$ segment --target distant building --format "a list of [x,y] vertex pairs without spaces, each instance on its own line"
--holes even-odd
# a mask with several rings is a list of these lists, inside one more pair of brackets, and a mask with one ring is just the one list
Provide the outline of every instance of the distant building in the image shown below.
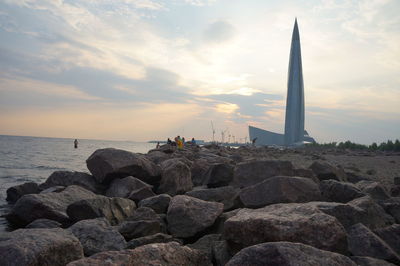
[[285,125],[284,134],[276,133],[251,126],[249,126],[249,135],[251,140],[256,139],[256,145],[273,145],[286,146],[301,145],[307,142],[315,142],[313,138],[307,135],[309,134],[304,129],[304,89],[302,67],[301,53],[299,32],[296,18],[292,35],[290,55],[289,63],[286,108]]

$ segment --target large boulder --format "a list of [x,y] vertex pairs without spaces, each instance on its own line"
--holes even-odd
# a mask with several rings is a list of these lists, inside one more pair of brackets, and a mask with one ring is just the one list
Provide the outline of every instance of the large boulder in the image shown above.
[[85,200],[80,200],[73,203],[68,206],[67,211],[68,216],[74,221],[78,221],[82,220],[99,218],[104,217],[113,225],[115,225],[125,220],[129,217],[133,215],[136,205],[134,201],[128,199],[120,198],[110,198],[102,196],[96,196],[98,197]]
[[190,191],[185,194],[185,195],[200,199],[202,200],[209,201],[219,202],[224,204],[224,211],[230,210],[240,206],[240,202],[239,197],[240,190],[231,186],[224,186],[226,187],[210,188],[202,188]]
[[14,203],[20,198],[24,195],[29,194],[36,194],[40,193],[41,190],[36,182],[28,182],[26,183],[8,188],[6,192],[7,196],[6,200],[12,203]]
[[110,185],[105,194],[108,197],[114,197],[127,198],[130,194],[132,191],[145,187],[151,187],[150,185],[144,182],[137,178],[130,176],[120,179],[116,179],[112,181]]
[[365,196],[365,194],[360,191],[356,186],[350,183],[337,181],[337,180],[330,179],[328,180],[324,180],[320,182],[320,188],[323,199],[326,201],[346,203],[356,198]]
[[201,158],[193,161],[193,164],[192,164],[190,169],[191,171],[192,182],[194,186],[199,186],[203,184],[204,183],[205,175],[211,164],[205,159]]
[[154,163],[157,164],[159,164],[164,161],[170,158],[170,157],[167,153],[157,150],[150,150],[145,156]]
[[363,193],[370,195],[370,197],[374,199],[375,200],[385,200],[390,198],[389,194],[386,190],[381,184],[377,182],[370,181],[364,180],[366,181],[361,181],[355,184]]
[[391,263],[384,260],[374,258],[370,257],[360,256],[351,256],[350,259],[351,259],[359,266],[395,266],[395,265]]
[[201,252],[191,249],[188,247],[182,246],[176,242],[172,242],[168,243],[160,243],[144,245],[137,248],[120,251],[109,251],[96,254],[88,258],[81,259],[68,264],[67,266],[91,266],[128,265],[143,266],[154,265],[161,266],[176,265],[205,266],[209,265]]
[[25,227],[26,229],[31,228],[59,228],[62,226],[59,222],[47,219],[37,219],[29,224]]
[[308,204],[289,203],[285,204],[277,204],[258,209],[242,209],[234,216],[228,219],[224,225],[224,237],[235,249],[239,250],[245,247],[265,242],[274,242],[283,241],[298,242],[313,246],[317,248],[340,253],[346,253],[347,249],[346,232],[344,228],[336,218],[324,213],[314,206]]
[[395,219],[396,223],[400,224],[400,197],[392,197],[392,198],[382,201],[380,201],[380,206],[389,214]]
[[164,193],[173,196],[179,194],[183,194],[188,191],[192,190],[193,185],[192,183],[190,167],[179,159],[170,159],[163,162],[161,168],[162,166],[162,176],[161,180],[160,185],[157,190],[158,194]]
[[57,186],[62,186],[66,187],[72,185],[77,185],[95,193],[100,194],[104,188],[99,184],[98,184],[93,176],[83,172],[61,171],[55,171],[50,175],[44,183],[39,186],[43,189],[46,189]]
[[166,213],[168,209],[168,207],[172,198],[170,195],[166,194],[161,194],[156,196],[147,198],[140,201],[138,205],[140,207],[148,207],[152,209],[157,213]]
[[67,229],[71,232],[78,238],[81,243],[83,247],[85,256],[90,256],[96,253],[104,251],[113,250],[121,250],[125,248],[126,242],[122,235],[109,224],[108,221],[103,218],[99,218],[97,219],[83,220],[76,223]]
[[155,234],[136,238],[129,241],[126,246],[127,249],[134,249],[140,246],[141,246],[154,243],[164,243],[173,242],[173,241],[177,242],[178,240],[173,237],[173,236],[161,233],[157,233]]
[[219,215],[223,212],[223,204],[221,203],[205,201],[191,197],[182,195],[179,195],[172,198],[167,213],[168,229],[174,237],[185,238],[191,237],[211,226]]
[[233,178],[233,169],[234,169],[232,165],[227,163],[218,163],[216,164],[212,164],[204,175],[203,185],[205,185],[210,188],[220,187],[225,186],[227,186],[232,182]]
[[2,233],[0,236],[0,265],[9,266],[13,265],[24,266],[39,266],[46,265],[63,266],[72,261],[77,260],[83,257],[83,249],[79,241],[74,235],[67,231],[59,228],[55,229],[20,229],[12,232]]
[[236,165],[234,171],[234,175],[232,184],[237,187],[245,187],[253,185],[263,181],[268,178],[275,176],[293,176],[294,172],[294,168],[291,162],[287,161],[271,160],[257,160],[255,161],[243,162]]
[[213,243],[212,250],[212,256],[214,263],[214,265],[219,266],[225,266],[227,263],[232,257],[231,250],[230,252],[229,246],[226,240],[219,240],[221,241],[216,241]]
[[133,176],[138,178],[149,184],[154,185],[158,184],[160,177],[160,168],[143,155],[112,148],[98,149],[86,160],[87,166],[89,170],[99,183],[108,183],[116,178],[121,178],[129,176]]
[[321,194],[318,186],[315,182],[308,178],[300,177],[276,176],[267,179],[257,184],[244,188],[240,193],[240,198],[245,207],[255,208],[277,203],[288,203],[295,202],[299,203],[320,200],[321,198]]
[[229,266],[242,266],[246,265],[263,266],[318,266],[316,265],[325,266],[356,266],[357,264],[345,256],[335,253],[318,249],[311,246],[299,243],[281,242],[274,242],[272,243],[264,243],[248,247],[242,250],[233,257],[226,265]]
[[17,224],[25,225],[37,219],[44,218],[57,221],[63,224],[68,224],[70,220],[66,212],[68,205],[80,200],[95,198],[97,195],[79,186],[71,185],[61,192],[57,193],[35,194],[23,195],[16,203],[7,218],[10,221]]
[[129,194],[128,198],[136,202],[137,203],[144,199],[156,196],[151,187],[143,187],[133,191]]
[[381,239],[371,231],[367,227],[360,223],[353,226],[349,229],[348,236],[348,244],[349,250],[353,255],[358,256],[368,256],[389,261],[396,264],[400,264],[400,258],[398,254],[388,245]]
[[374,233],[387,243],[397,254],[400,254],[400,224],[393,224],[393,225],[383,228],[379,228],[375,230],[374,229]]
[[346,175],[343,169],[337,167],[327,162],[325,162],[315,161],[309,168],[315,173],[319,180],[324,180],[333,179],[339,181],[346,181]]
[[203,252],[204,255],[207,256],[207,257],[211,264],[211,262],[213,258],[213,249],[214,243],[221,240],[221,234],[209,234],[202,237],[192,244],[188,244],[187,246],[193,249],[199,250],[199,251]]

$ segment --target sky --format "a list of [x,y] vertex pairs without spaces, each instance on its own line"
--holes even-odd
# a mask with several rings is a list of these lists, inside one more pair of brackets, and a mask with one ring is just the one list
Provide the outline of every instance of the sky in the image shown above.
[[298,21],[302,53],[305,96],[305,128],[318,142],[351,141],[366,144],[400,138],[400,0],[390,0],[163,0],[0,0],[0,134],[56,137],[143,141],[164,139],[178,135],[197,139],[212,140],[211,120],[216,132],[215,139],[220,141],[224,130],[226,140],[243,142],[248,136],[248,125],[282,133],[284,129],[288,66],[291,38],[295,17]]

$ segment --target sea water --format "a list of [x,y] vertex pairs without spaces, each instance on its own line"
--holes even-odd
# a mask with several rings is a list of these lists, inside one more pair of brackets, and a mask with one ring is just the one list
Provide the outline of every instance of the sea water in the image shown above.
[[43,182],[55,171],[76,171],[89,172],[86,166],[86,160],[95,150],[103,148],[116,148],[139,153],[147,153],[150,149],[155,148],[155,144],[151,143],[127,141],[117,141],[95,140],[78,139],[78,148],[74,149],[74,139],[12,136],[0,135],[0,231],[8,230],[9,228],[5,219],[1,216],[8,212],[12,206],[6,202],[6,191],[9,187],[32,181],[39,184]]

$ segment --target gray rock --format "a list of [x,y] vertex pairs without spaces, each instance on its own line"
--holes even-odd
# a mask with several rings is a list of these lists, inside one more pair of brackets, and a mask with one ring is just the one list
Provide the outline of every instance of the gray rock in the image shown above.
[[242,250],[234,256],[226,265],[229,266],[242,266],[246,265],[259,266],[317,266],[317,265],[324,266],[357,266],[354,262],[347,257],[339,254],[314,248],[314,247],[298,243],[282,242],[274,242],[272,243],[264,243],[248,247]]
[[223,233],[224,229],[224,227],[225,221],[234,216],[241,210],[243,209],[239,208],[226,212],[222,213],[217,219],[215,223],[216,230],[215,231],[221,234]]
[[276,204],[258,209],[242,209],[237,214],[226,221],[224,227],[224,238],[231,244],[234,249],[239,250],[245,247],[265,242],[286,241],[303,243],[317,248],[340,253],[347,253],[346,231],[336,218],[324,213],[314,206],[308,204],[290,203],[286,204]]
[[121,250],[125,248],[126,242],[123,236],[116,230],[111,227],[107,220],[103,218],[97,218],[99,219],[83,220],[78,222],[67,229],[74,234],[78,238],[81,243],[83,247],[85,256],[90,256],[96,253],[111,250]]
[[390,193],[391,197],[399,197],[400,195],[400,186],[396,185],[398,186],[394,186],[390,189]]
[[116,179],[112,181],[110,185],[105,194],[108,197],[114,197],[127,198],[130,194],[131,192],[141,188],[147,187],[151,187],[150,185],[134,177],[130,176],[120,179]]
[[159,164],[166,160],[170,158],[170,157],[167,153],[157,150],[150,150],[146,155],[146,157],[154,163],[157,164]]
[[0,236],[0,265],[9,266],[13,265],[26,266],[58,265],[62,266],[72,261],[77,260],[83,257],[83,249],[79,241],[74,235],[67,231],[59,228],[54,229],[20,229],[12,232],[2,233]]
[[384,241],[398,254],[400,254],[400,224],[394,224],[392,225],[387,227],[381,228],[374,230],[374,233],[378,236]]
[[207,256],[209,262],[211,263],[213,256],[212,251],[213,253],[213,247],[215,242],[221,240],[221,234],[209,234],[202,237],[192,244],[188,244],[187,246],[193,249],[199,250],[200,251],[206,256]]
[[339,181],[346,181],[346,175],[343,169],[337,167],[330,164],[331,163],[315,161],[309,168],[315,173],[319,180],[324,180],[333,179]]
[[131,240],[127,243],[126,248],[129,249],[134,249],[140,246],[141,246],[154,243],[165,243],[174,242],[172,241],[178,242],[178,240],[173,237],[173,236],[161,233],[155,233],[157,234],[136,238]]
[[144,245],[134,249],[129,249],[121,251],[109,251],[96,254],[88,258],[86,258],[69,263],[67,266],[99,266],[122,265],[129,265],[142,266],[155,265],[160,266],[175,265],[202,266],[209,265],[200,252],[181,245],[176,242],[172,242],[168,243],[160,243]]
[[193,163],[190,169],[191,171],[192,182],[194,186],[200,186],[204,183],[205,175],[211,164],[206,160],[201,158],[193,161]]
[[168,207],[172,198],[172,197],[167,194],[161,194],[156,196],[144,199],[140,201],[138,206],[141,207],[148,207],[152,209],[157,213],[166,213],[168,209]]
[[150,187],[143,187],[136,190],[132,191],[128,197],[130,199],[136,202],[137,203],[144,199],[156,196],[156,195]]
[[38,185],[34,182],[28,182],[26,183],[8,188],[6,192],[7,196],[6,200],[12,203],[16,202],[16,201],[24,195],[29,194],[36,194],[40,193],[41,190]]
[[392,198],[380,202],[380,204],[385,211],[389,214],[395,219],[396,223],[400,224],[400,197],[392,197]]
[[394,264],[387,262],[387,261],[369,257],[355,256],[351,256],[350,259],[351,259],[360,266],[394,266]]
[[358,256],[369,256],[375,258],[386,260],[393,263],[398,264],[400,263],[400,258],[396,252],[392,249],[381,239],[377,236],[365,226],[360,223],[351,227],[348,233],[348,244],[349,250],[353,255]]
[[231,186],[224,186],[226,187],[211,188],[205,189],[207,188],[202,188],[190,191],[184,194],[201,200],[219,202],[224,204],[224,211],[230,210],[236,208],[240,206],[239,194],[240,190]]
[[228,261],[232,258],[227,241],[223,240],[219,241],[215,241],[212,247],[212,256],[215,262],[214,265],[218,266],[222,266],[226,265]]
[[369,181],[361,181],[355,184],[363,193],[370,195],[374,200],[385,200],[390,198],[390,196],[389,194],[383,186],[377,182]]
[[193,184],[192,185],[191,172],[189,166],[181,161],[180,159],[170,159],[163,162],[162,166],[162,176],[161,180],[160,185],[157,190],[157,194],[164,193],[173,196],[178,194],[182,194],[188,191],[192,190]]
[[324,200],[334,202],[346,203],[356,198],[365,196],[365,194],[360,191],[356,186],[350,183],[342,182],[336,180],[330,179],[328,180],[324,180],[320,182],[320,189]]
[[160,168],[143,155],[137,154],[122,150],[110,148],[96,150],[86,161],[89,170],[99,183],[108,183],[114,179],[130,176],[136,177],[149,184],[154,185],[158,184],[160,180]]
[[50,187],[45,189],[40,192],[40,194],[53,193],[58,193],[63,191],[66,187],[62,186],[52,186],[54,187]]
[[59,228],[62,226],[59,222],[47,219],[37,219],[29,224],[25,227],[26,229],[31,228]]
[[306,202],[313,201],[321,199],[321,194],[318,186],[315,182],[308,178],[300,177],[276,176],[267,179],[257,184],[244,188],[240,193],[240,198],[245,207],[255,208],[277,203]]
[[134,212],[128,219],[130,221],[150,220],[157,220],[160,218],[158,214],[152,209],[148,207],[138,207]]
[[174,237],[185,238],[191,237],[211,226],[222,212],[223,210],[223,204],[214,202],[209,202],[183,195],[179,195],[172,198],[167,213],[168,229]]
[[125,220],[129,217],[133,215],[136,205],[134,201],[128,199],[120,198],[110,198],[102,196],[96,196],[98,197],[85,200],[76,201],[68,206],[67,211],[68,216],[74,221],[78,221],[82,220],[99,218],[104,217],[113,225],[115,225]]
[[37,219],[44,218],[56,221],[66,225],[71,221],[66,213],[67,206],[78,200],[89,199],[96,197],[94,193],[87,190],[79,186],[72,185],[68,187],[63,191],[59,193],[33,194],[25,195],[18,200],[11,211],[11,212],[6,218],[13,223],[25,225]]
[[291,162],[287,161],[260,160],[259,160],[255,161],[244,162],[237,164],[234,170],[234,176],[232,184],[237,187],[245,187],[253,185],[263,181],[268,178],[281,175],[286,176],[293,176],[294,172],[294,168]]
[[98,184],[93,176],[83,172],[61,171],[55,171],[50,175],[44,183],[39,186],[43,189],[47,189],[51,187],[60,186],[67,187],[71,185],[77,185],[82,187],[88,190],[98,194],[102,192],[103,188],[100,184]]
[[232,182],[233,178],[233,166],[227,163],[218,163],[216,164],[212,164],[204,175],[204,179],[203,184],[210,188],[213,188],[227,186]]
[[305,177],[308,178],[312,179],[315,183],[319,184],[320,181],[311,169],[299,168],[295,169],[294,168],[294,172],[293,176]]

